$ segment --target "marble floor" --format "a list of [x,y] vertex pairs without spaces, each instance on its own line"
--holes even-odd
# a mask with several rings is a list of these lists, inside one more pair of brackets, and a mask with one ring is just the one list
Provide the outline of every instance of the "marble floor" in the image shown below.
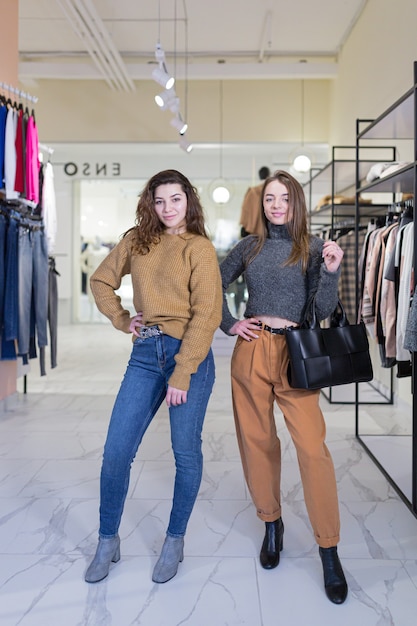
[[19,379],[18,395],[1,404],[0,418],[0,626],[244,626],[415,626],[417,597],[417,521],[355,439],[353,406],[321,402],[328,426],[328,444],[334,459],[339,487],[342,529],[339,550],[349,585],[348,600],[341,606],[332,605],[324,594],[320,561],[306,514],[295,453],[279,412],[276,418],[284,449],[282,492],[285,529],[284,546],[279,567],[268,572],[259,566],[258,555],[264,528],[256,516],[243,479],[233,425],[229,387],[229,339],[217,337],[214,343],[218,376],[203,430],[205,464],[202,485],[185,540],[185,557],[176,577],[162,586],[151,582],[151,573],[162,545],[169,512],[173,481],[173,468],[166,409],[162,409],[147,433],[133,467],[131,482],[120,532],[122,559],[111,567],[109,578],[95,585],[84,583],[83,573],[95,550],[98,524],[99,471],[105,434],[112,404],[130,351],[130,340],[105,323],[64,326],[59,329],[58,367],[40,378],[35,360],[27,377],[27,394],[23,393],[23,379]]

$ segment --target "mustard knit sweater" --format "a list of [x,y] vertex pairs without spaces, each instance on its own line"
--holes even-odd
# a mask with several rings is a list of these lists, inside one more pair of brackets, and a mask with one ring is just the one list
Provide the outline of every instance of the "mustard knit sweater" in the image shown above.
[[133,292],[133,304],[137,312],[143,312],[143,322],[146,326],[157,325],[164,333],[182,341],[180,349],[175,358],[176,366],[168,382],[173,387],[188,391],[191,376],[206,357],[212,342],[214,332],[220,324],[222,312],[222,291],[220,273],[215,250],[211,242],[202,236],[186,233],[178,235],[162,234],[160,243],[153,245],[147,254],[132,253],[133,230],[115,246],[90,278],[90,284],[98,309],[109,318],[115,328],[129,333],[131,313],[122,307],[120,298],[115,292],[121,285],[122,277],[131,273]]

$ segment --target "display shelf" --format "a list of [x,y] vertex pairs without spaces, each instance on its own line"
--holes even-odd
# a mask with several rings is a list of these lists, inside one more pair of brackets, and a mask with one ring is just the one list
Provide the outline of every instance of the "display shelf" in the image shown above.
[[[371,167],[382,160],[386,162],[394,162],[396,158],[396,149],[392,146],[367,146],[362,149],[360,162],[357,158],[357,146],[332,146],[331,159],[323,168],[311,170],[309,180],[303,185],[308,207],[310,228],[313,232],[318,233],[321,228],[329,228],[333,229],[336,223],[349,218],[354,219],[356,215],[355,206],[356,183],[357,167],[359,167],[359,176],[361,181],[365,179]],[[381,210],[379,205],[373,206],[364,202],[368,216],[376,214]],[[338,196],[345,196],[349,202],[339,202]],[[324,197],[328,197],[328,203],[319,206],[320,202]]]
[[[357,217],[356,178],[358,174],[360,179],[364,181],[371,167],[382,160],[386,162],[396,161],[396,151],[395,146],[364,146],[361,152],[362,161],[357,159],[358,151],[357,146],[349,146],[341,145],[332,147],[331,156],[331,161],[321,168],[312,170],[309,179],[303,186],[308,202],[310,229],[313,234],[322,235],[333,237],[337,227],[358,225]],[[392,403],[392,376],[384,389],[374,389],[372,384],[362,383],[358,386],[358,401],[362,403],[383,404]],[[338,387],[322,389],[322,393],[329,403],[346,404],[356,404],[355,385],[343,385]],[[387,210],[387,204],[373,203],[365,203],[363,198],[361,220],[374,218]],[[328,202],[319,206],[317,203],[324,197],[328,198]],[[344,202],[339,200],[340,195],[344,197]]]
[[362,185],[360,188],[361,194],[370,192],[377,193],[390,193],[394,194],[399,193],[414,193],[414,182],[415,178],[414,163],[411,163],[406,166],[387,176],[378,179],[368,184]]
[[[414,127],[415,104],[414,91],[414,86],[410,90],[401,97],[376,119],[367,124],[358,135],[358,140],[367,139],[389,140],[390,139],[411,139],[410,128]],[[366,123],[366,120],[361,121]]]
[[[355,413],[355,433],[358,440],[413,513],[417,517],[417,398],[416,353],[412,352],[411,357],[412,376],[408,378],[410,386],[408,390],[398,381],[393,406],[388,414],[381,410],[372,416],[374,427],[370,427],[370,417],[363,408],[356,392]],[[364,182],[360,174],[361,169],[358,162],[356,169],[356,219],[358,223],[362,216],[363,208],[360,203],[360,197],[364,194],[383,194],[395,199],[404,194],[415,199],[417,195],[417,142],[416,131],[417,109],[417,63],[414,63],[414,86],[374,120],[357,120],[357,155],[359,155],[365,141],[390,140],[397,142],[408,140],[412,145],[413,158],[409,163],[389,175],[377,179],[369,183]],[[404,455],[401,461],[393,451],[394,443],[405,442]],[[417,248],[417,230],[414,216],[414,244],[413,267],[416,268]]]

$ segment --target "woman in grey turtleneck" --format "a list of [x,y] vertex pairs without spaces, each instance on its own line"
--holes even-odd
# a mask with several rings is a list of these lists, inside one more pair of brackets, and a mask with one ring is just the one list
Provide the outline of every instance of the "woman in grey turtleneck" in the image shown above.
[[347,597],[347,585],[337,552],[340,527],[338,500],[333,462],[325,442],[325,423],[319,404],[319,391],[292,389],[287,380],[288,357],[284,333],[284,327],[298,325],[302,319],[303,309],[310,294],[316,292],[316,302],[320,319],[327,318],[337,305],[337,289],[343,252],[335,242],[323,240],[308,233],[306,203],[301,185],[287,172],[279,170],[265,180],[259,209],[262,213],[264,232],[259,236],[248,236],[240,241],[220,265],[224,292],[244,272],[248,291],[248,299],[244,319],[240,320],[231,315],[224,296],[222,330],[229,335],[238,335],[231,364],[233,407],[237,435],[244,473],[259,518],[265,522],[266,530],[260,554],[261,565],[268,570],[278,565],[283,543],[284,527],[281,516],[280,482],[281,466],[280,444],[274,418],[274,401],[279,405],[296,448],[307,509],[323,565],[325,590],[330,601],[340,605]]

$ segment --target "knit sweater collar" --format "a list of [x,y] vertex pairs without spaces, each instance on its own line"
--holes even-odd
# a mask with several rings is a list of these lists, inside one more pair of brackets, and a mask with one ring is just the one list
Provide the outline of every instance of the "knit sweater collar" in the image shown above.
[[276,225],[268,222],[267,226],[268,230],[268,238],[275,240],[291,240],[291,235],[286,224],[280,225]]
[[195,236],[194,234],[187,231],[183,233],[173,234],[169,234],[164,231],[163,230],[162,235],[162,236],[168,238],[168,241],[170,237],[172,241],[174,238],[178,238],[186,240],[190,239]]

